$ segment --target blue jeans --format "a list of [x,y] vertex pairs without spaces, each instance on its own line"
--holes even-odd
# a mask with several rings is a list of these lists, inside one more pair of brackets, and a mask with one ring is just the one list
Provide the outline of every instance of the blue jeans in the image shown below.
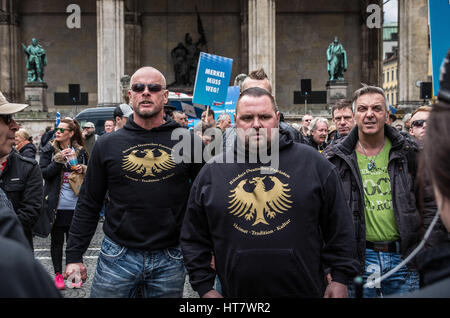
[[[405,265],[396,272],[384,280],[377,286],[373,288],[363,288],[363,298],[371,298],[382,297],[390,295],[398,295],[411,292],[419,289],[419,274],[416,272],[409,271]],[[365,271],[363,277],[364,285],[369,277],[369,282],[385,274],[402,262],[401,255],[393,252],[377,252],[371,249],[366,249]],[[354,297],[355,293],[352,287],[349,287],[349,296]]]
[[186,272],[180,247],[177,247],[154,251],[141,251],[128,249],[113,242],[110,238],[105,235],[100,251],[96,270],[91,289],[90,297],[95,298],[135,298],[139,287],[144,298],[181,298],[183,294]]

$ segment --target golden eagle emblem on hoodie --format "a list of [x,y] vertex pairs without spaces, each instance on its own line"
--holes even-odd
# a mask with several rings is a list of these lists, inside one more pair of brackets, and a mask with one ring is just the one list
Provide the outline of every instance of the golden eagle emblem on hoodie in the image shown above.
[[275,176],[267,176],[263,177],[255,177],[251,179],[243,179],[234,189],[230,190],[231,194],[229,204],[230,213],[239,217],[243,217],[248,221],[253,221],[252,227],[260,223],[269,225],[266,218],[274,219],[277,214],[282,214],[292,207],[290,197],[288,185],[283,183]]
[[165,151],[161,149],[145,149],[141,150],[134,150],[129,154],[123,157],[123,161],[122,168],[126,171],[137,173],[143,177],[149,176],[153,177],[157,174],[171,169],[175,167],[175,164],[170,154]]

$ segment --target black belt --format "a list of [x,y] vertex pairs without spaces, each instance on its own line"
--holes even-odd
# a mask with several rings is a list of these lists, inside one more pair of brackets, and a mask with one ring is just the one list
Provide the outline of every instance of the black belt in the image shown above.
[[373,250],[377,252],[392,252],[400,254],[400,242],[398,241],[384,242],[374,242],[366,241],[366,247]]

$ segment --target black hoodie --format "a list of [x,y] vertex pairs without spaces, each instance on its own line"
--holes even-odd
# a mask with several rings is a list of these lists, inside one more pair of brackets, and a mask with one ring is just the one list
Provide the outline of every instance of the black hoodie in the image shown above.
[[210,267],[211,255],[215,255],[216,270],[222,284],[224,296],[231,297],[322,297],[325,290],[324,268],[330,268],[333,280],[345,284],[359,272],[351,213],[345,201],[341,183],[334,167],[315,150],[308,146],[292,142],[289,135],[282,132],[280,138],[279,167],[273,174],[261,174],[260,167],[269,164],[231,163],[216,163],[214,158],[203,167],[193,184],[182,229],[181,244],[185,262],[192,287],[202,296],[213,288],[215,273]]
[[190,143],[194,140],[202,146],[201,140],[188,130],[180,128],[179,124],[171,120],[160,126],[150,130],[146,130],[136,124],[131,115],[122,129],[103,136],[95,143],[89,163],[86,176],[80,192],[70,231],[66,252],[67,263],[82,262],[82,255],[88,247],[96,228],[105,193],[109,190],[109,200],[105,212],[106,217],[103,228],[105,234],[118,244],[128,248],[140,250],[158,250],[179,245],[179,235],[191,184],[203,163],[175,163],[171,155],[172,149],[179,140],[171,140],[172,131],[178,127]]

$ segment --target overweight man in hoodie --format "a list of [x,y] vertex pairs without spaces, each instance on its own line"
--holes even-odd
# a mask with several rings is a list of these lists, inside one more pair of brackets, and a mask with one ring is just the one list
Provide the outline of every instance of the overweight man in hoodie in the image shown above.
[[[233,148],[211,159],[202,169],[193,184],[181,233],[181,243],[185,263],[193,289],[202,297],[222,297],[213,287],[216,272],[222,284],[223,296],[228,297],[347,297],[347,285],[358,272],[359,266],[355,253],[356,247],[351,214],[345,201],[341,183],[334,167],[311,147],[293,142],[289,134],[281,129],[278,134],[279,115],[273,96],[264,89],[254,87],[243,91],[237,103],[235,119],[238,137]],[[267,154],[273,155],[279,150],[278,164],[268,163],[261,154],[251,164],[254,150],[269,148]],[[210,266],[211,254],[215,255],[215,272]],[[271,141],[278,137],[278,144],[275,148]],[[331,274],[327,282],[325,272]]]
[[71,226],[66,252],[67,263],[65,276],[69,278],[81,274],[82,281],[86,279],[86,269],[82,262],[82,255],[87,249],[96,229],[100,211],[106,191],[108,190],[110,201],[106,207],[106,217],[103,228],[105,235],[99,256],[91,291],[91,297],[135,297],[138,289],[142,285],[142,296],[147,297],[182,297],[186,273],[179,243],[179,236],[191,184],[201,167],[201,163],[175,163],[172,153],[172,147],[179,141],[170,139],[173,131],[177,127],[193,141],[196,137],[173,120],[165,121],[163,108],[169,98],[164,76],[156,68],[144,67],[136,71],[131,78],[129,95],[134,114],[130,116],[122,129],[105,135],[97,141],[92,153]]

